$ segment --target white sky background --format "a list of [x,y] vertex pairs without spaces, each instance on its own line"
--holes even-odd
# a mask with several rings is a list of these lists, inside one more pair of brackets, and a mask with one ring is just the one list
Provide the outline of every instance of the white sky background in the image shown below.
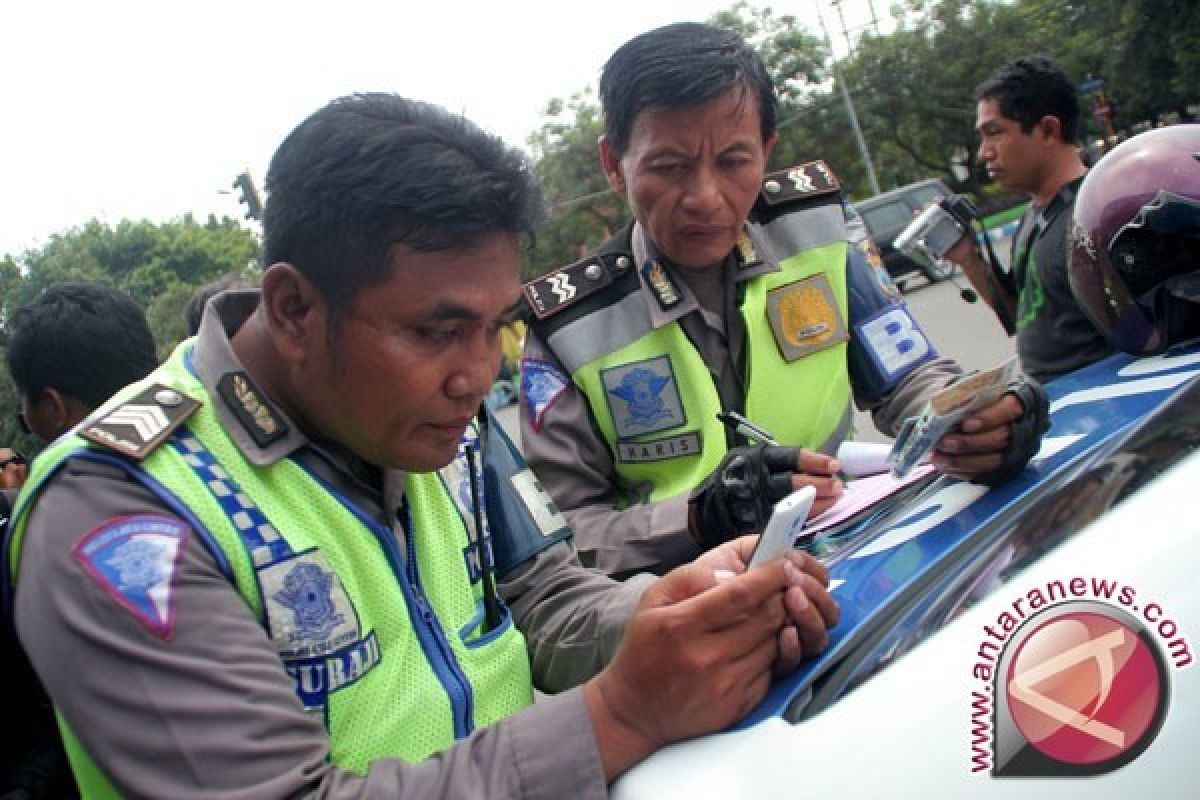
[[[332,98],[357,91],[392,91],[445,105],[519,146],[540,126],[546,101],[595,85],[602,64],[617,46],[640,32],[677,20],[702,21],[734,0],[510,0],[506,2],[424,0],[420,2],[197,0],[66,2],[62,0],[6,0],[0,8],[0,256],[42,246],[51,235],[96,218],[114,225],[123,218],[165,221],[192,211],[201,222],[210,213],[241,218],[242,210],[229,184],[247,166],[260,188],[273,150],[294,125]],[[751,5],[794,15],[819,35],[816,7],[819,1],[837,52],[844,52],[845,42],[833,0],[752,1]],[[890,28],[887,0],[841,0],[846,25],[853,30],[869,21],[872,3],[886,32]]]

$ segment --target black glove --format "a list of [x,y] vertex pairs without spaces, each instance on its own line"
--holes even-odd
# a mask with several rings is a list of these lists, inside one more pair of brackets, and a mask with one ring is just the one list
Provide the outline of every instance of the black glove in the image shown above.
[[689,496],[689,527],[702,549],[708,550],[741,535],[761,532],[765,527],[775,504],[793,491],[792,474],[797,470],[800,448],[787,446],[758,445],[751,447],[737,447],[730,450],[715,470]]
[[1010,480],[1018,475],[1039,449],[1043,436],[1050,428],[1048,396],[1041,384],[1031,378],[1024,376],[1008,388],[1022,404],[1024,412],[1020,418],[1011,424],[1008,444],[1004,452],[1001,465],[993,471],[976,476],[973,481],[994,487]]

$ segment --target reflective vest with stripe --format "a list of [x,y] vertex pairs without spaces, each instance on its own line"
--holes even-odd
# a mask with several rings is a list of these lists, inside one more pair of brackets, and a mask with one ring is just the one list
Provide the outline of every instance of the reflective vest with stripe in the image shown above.
[[[500,626],[481,634],[482,591],[469,557],[475,552],[461,514],[438,473],[408,474],[404,488],[409,519],[403,550],[389,529],[362,513],[294,459],[286,458],[262,468],[248,462],[221,427],[202,384],[183,366],[185,342],[165,365],[144,381],[123,391],[111,406],[154,383],[163,383],[202,402],[198,410],[139,465],[102,451],[73,434],[57,442],[37,459],[26,487],[18,501],[9,556],[13,581],[18,575],[21,542],[30,507],[44,483],[70,457],[96,459],[149,475],[171,505],[181,504],[192,516],[190,521],[229,566],[237,590],[271,636],[305,708],[325,723],[334,764],[362,773],[376,758],[391,757],[416,762],[532,702],[532,684],[525,642],[505,608]],[[277,600],[284,582],[315,573],[314,567],[333,578],[326,600],[341,622],[321,631],[322,641],[297,639],[304,631],[293,609]],[[119,797],[60,715],[60,723],[80,788],[86,797]]]
[[[726,431],[715,415],[724,409],[709,369],[677,320],[655,329],[649,317],[646,292],[638,289],[580,316],[538,331],[587,400],[592,416],[612,452],[618,476],[634,485],[651,485],[649,497],[624,499],[623,503],[666,499],[691,490],[715,469],[727,451]],[[846,263],[847,247],[841,205],[833,205],[787,217],[788,232],[802,231],[791,255],[780,261],[781,270],[747,279],[740,309],[746,329],[745,415],[771,432],[780,443],[824,450],[834,449],[848,435],[852,415],[846,339],[788,362],[778,346],[767,311],[769,294],[822,275],[828,281],[844,333],[847,319]],[[639,363],[651,368],[661,378],[668,375],[663,358],[669,360],[669,385],[661,390],[672,398],[677,390],[682,412],[673,425],[634,435],[621,435],[622,422],[613,416],[628,413],[628,403],[612,403],[613,379],[606,386],[605,375],[621,375]],[[820,244],[808,247],[804,241],[805,218],[815,223],[813,236]]]

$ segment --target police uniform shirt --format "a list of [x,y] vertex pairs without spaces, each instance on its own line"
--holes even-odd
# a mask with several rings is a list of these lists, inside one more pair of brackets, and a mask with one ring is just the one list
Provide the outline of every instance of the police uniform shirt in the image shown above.
[[[158,639],[82,570],[71,549],[90,530],[116,516],[142,513],[175,515],[119,468],[73,459],[49,482],[29,516],[14,607],[20,636],[54,701],[99,766],[126,797],[173,798],[272,797],[606,797],[606,788],[587,711],[579,690],[564,691],[492,726],[478,730],[436,758],[415,765],[389,759],[374,762],[364,777],[328,764],[329,741],[322,725],[303,712],[292,685],[262,627],[196,535],[188,536],[173,585],[174,629],[169,642]],[[610,657],[646,581],[623,587],[580,567],[567,543],[559,543],[512,571],[501,588],[518,624],[527,634],[536,685],[550,692],[568,688],[593,675]],[[374,517],[404,535],[396,516],[405,475],[395,470],[380,474],[338,451],[312,441],[276,407],[288,433],[266,447],[260,447],[220,400],[213,402],[222,425],[251,461],[263,465],[287,456],[298,457]],[[195,371],[213,396],[220,376],[241,369],[227,340],[255,308],[258,291],[226,293],[208,306],[194,352]]]
[[1017,349],[1023,370],[1038,381],[1045,382],[1111,355],[1116,351],[1099,332],[1079,307],[1069,286],[1067,268],[1067,235],[1073,210],[1075,192],[1083,181],[1081,177],[1064,185],[1046,207],[1031,204],[1022,217],[1012,243],[1012,258],[1018,290],[1017,324]]
[[[523,404],[520,412],[524,456],[574,528],[576,546],[584,562],[620,579],[644,571],[664,572],[701,554],[687,527],[687,493],[655,503],[641,502],[617,511],[631,497],[649,497],[650,485],[629,485],[617,475],[611,450],[592,420],[587,400],[568,378],[564,389],[545,410],[536,431]],[[664,311],[640,272],[643,293],[655,329],[677,320],[708,366],[725,408],[742,409],[745,389],[743,383],[746,335],[738,306],[740,286],[750,278],[781,270],[753,226],[746,227],[760,263],[742,264],[735,250],[723,265],[722,303],[700,303],[681,270],[663,262],[676,278],[680,301]],[[923,364],[906,377],[894,393],[871,407],[879,430],[892,434],[906,417],[918,413],[928,396],[961,376],[961,369],[950,360],[939,359]],[[526,335],[524,359],[545,362],[565,375],[566,371],[552,351],[530,330]],[[627,245],[638,264],[659,256],[639,224],[632,225]],[[857,268],[848,255],[847,269]],[[855,399],[860,408],[867,407],[860,397]]]

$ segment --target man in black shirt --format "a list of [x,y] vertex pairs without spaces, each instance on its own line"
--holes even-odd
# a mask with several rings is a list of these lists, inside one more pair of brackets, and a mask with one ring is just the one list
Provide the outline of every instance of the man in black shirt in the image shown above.
[[1076,305],[1067,281],[1066,242],[1075,194],[1087,171],[1075,142],[1080,111],[1074,84],[1056,62],[1046,56],[1027,56],[1002,66],[978,87],[976,127],[981,137],[979,155],[992,178],[1006,188],[1028,194],[1033,201],[1022,217],[1013,240],[1011,282],[992,278],[970,236],[950,251],[947,257],[961,265],[970,280],[1001,316],[1015,320],[1018,353],[1025,372],[1043,383],[1115,352]]

